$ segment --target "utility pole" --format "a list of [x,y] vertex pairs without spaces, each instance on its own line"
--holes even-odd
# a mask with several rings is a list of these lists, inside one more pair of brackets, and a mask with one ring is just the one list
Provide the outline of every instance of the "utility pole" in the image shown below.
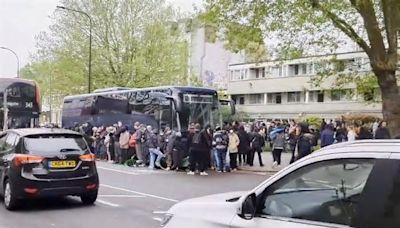
[[9,90],[5,89],[3,95],[3,131],[6,131],[8,128],[8,106],[7,95],[8,91]]
[[0,49],[6,50],[11,52],[12,53],[13,53],[16,58],[17,62],[17,78],[21,77],[19,75],[19,71],[20,67],[19,58],[15,51],[12,50],[12,49],[5,47],[1,46]]
[[83,11],[69,8],[62,6],[57,6],[58,9],[67,10],[67,11],[71,11],[85,15],[89,20],[89,54],[88,77],[88,93],[92,92],[91,91],[91,71],[92,53],[92,20],[91,16],[87,13]]

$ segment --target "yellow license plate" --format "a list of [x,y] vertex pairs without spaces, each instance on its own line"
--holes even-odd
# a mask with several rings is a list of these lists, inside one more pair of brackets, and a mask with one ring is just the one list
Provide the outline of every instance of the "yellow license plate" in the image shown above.
[[74,168],[76,165],[76,161],[52,161],[50,162],[49,163],[49,167],[52,168]]

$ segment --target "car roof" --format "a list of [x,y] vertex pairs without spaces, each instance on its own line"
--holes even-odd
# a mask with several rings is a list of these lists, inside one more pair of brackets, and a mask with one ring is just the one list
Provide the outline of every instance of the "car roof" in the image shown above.
[[50,134],[66,134],[81,135],[80,133],[70,130],[63,129],[57,128],[22,128],[20,129],[12,129],[5,131],[8,132],[13,132],[17,134],[22,137],[31,135]]
[[347,153],[345,152],[351,153],[364,152],[369,153],[374,152],[376,153],[383,152],[400,153],[400,140],[394,139],[392,140],[360,140],[356,141],[339,143],[328,146],[321,149],[313,153],[317,156],[329,153]]

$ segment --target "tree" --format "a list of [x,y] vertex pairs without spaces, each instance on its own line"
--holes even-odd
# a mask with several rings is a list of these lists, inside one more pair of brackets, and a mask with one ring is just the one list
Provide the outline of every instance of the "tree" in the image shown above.
[[[175,25],[181,16],[163,0],[152,0],[146,1],[132,0],[99,1],[95,0],[62,0],[61,4],[68,8],[80,10],[88,13],[93,20],[92,73],[92,82],[94,88],[112,87],[116,86],[129,87],[137,87],[154,86],[170,84],[181,85],[186,84],[187,70],[187,54],[188,48],[179,28]],[[45,95],[49,89],[49,76],[53,79],[52,92],[66,95],[86,92],[87,84],[89,22],[87,17],[81,14],[63,10],[56,10],[53,14],[53,23],[50,27],[48,32],[42,32],[36,37],[38,50],[33,56],[32,63],[23,70],[23,77],[34,79],[39,82]]]
[[[400,1],[396,0],[333,0],[329,1],[317,0],[279,0],[263,1],[259,0],[249,1],[206,0],[206,11],[203,17],[206,22],[222,28],[225,37],[229,33],[230,25],[241,24],[243,28],[260,29],[265,39],[274,38],[278,45],[289,50],[293,48],[304,50],[334,51],[341,46],[354,42],[368,55],[373,74],[379,86],[382,96],[382,111],[384,119],[388,122],[392,135],[400,135],[400,95],[396,73],[399,60],[398,47],[398,39],[400,27]],[[243,29],[239,34],[245,33]]]

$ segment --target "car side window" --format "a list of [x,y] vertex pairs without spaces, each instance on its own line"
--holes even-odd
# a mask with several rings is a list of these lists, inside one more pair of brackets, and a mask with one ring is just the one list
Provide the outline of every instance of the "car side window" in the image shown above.
[[272,185],[266,190],[261,198],[257,213],[260,217],[267,216],[272,216],[298,219],[353,226],[359,210],[358,205],[366,183],[375,163],[374,159],[341,159],[319,162],[303,167],[289,174]]

